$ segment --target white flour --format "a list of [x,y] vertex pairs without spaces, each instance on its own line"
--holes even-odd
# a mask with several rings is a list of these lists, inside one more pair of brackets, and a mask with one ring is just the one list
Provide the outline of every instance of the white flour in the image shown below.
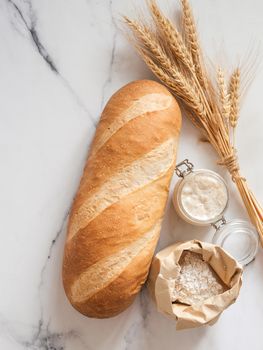
[[226,206],[228,198],[227,195],[227,191],[224,183],[215,177],[211,174],[207,172],[207,173],[194,174],[190,175],[182,189],[181,195],[181,199],[182,205],[185,211],[194,219],[202,221],[212,220],[217,218],[224,210]]
[[179,275],[175,282],[175,288],[174,293],[173,300],[192,305],[201,304],[207,299],[213,296],[223,293],[224,289],[223,285],[219,283],[219,280],[215,277],[215,273],[209,265],[209,264],[203,261],[201,256],[202,255],[190,252],[187,252],[183,257],[180,262],[181,270]]

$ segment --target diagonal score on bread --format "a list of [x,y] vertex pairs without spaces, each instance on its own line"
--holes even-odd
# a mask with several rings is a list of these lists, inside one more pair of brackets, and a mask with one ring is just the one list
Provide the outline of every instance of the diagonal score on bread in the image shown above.
[[119,118],[115,120],[111,123],[100,137],[100,138],[96,143],[92,149],[91,156],[93,156],[109,139],[111,137],[122,127],[128,122],[135,118],[136,118],[146,113],[160,111],[169,108],[169,107],[173,101],[173,97],[171,96],[158,93],[153,93],[145,95],[138,99],[133,102],[130,107],[125,110],[119,117]]
[[170,169],[174,161],[174,156],[175,148],[177,141],[176,137],[168,140],[141,158],[137,160],[116,174],[100,187],[99,191],[88,197],[87,199],[78,210],[72,223],[69,227],[68,240],[72,239],[79,230],[84,227],[104,210],[109,206],[118,201],[123,197],[143,187],[160,177]]
[[152,257],[159,237],[160,229],[175,163],[176,150],[181,123],[180,110],[175,100],[165,87],[153,81],[135,81],[125,86],[112,96],[105,108],[100,119],[76,197],[73,204],[69,219],[68,232],[63,261],[63,284],[69,300],[75,309],[87,316],[101,318],[117,315],[131,304],[147,277]]
[[[141,251],[147,247],[147,246],[160,230],[161,221],[158,221],[151,230],[147,231],[138,239],[127,247],[125,247],[118,252],[103,259],[94,264],[79,276],[73,284],[71,288],[71,297],[74,302],[82,302],[88,299],[98,291],[104,288],[108,285],[118,276],[122,273],[125,268],[129,265],[133,258],[137,256]],[[91,285],[90,281],[94,281]]]

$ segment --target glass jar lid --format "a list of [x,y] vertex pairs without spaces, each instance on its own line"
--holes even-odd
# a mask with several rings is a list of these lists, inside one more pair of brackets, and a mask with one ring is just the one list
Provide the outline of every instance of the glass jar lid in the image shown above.
[[223,221],[222,224],[217,227],[217,230],[213,238],[213,243],[220,246],[224,249],[237,260],[240,264],[244,266],[248,264],[253,261],[257,253],[258,248],[259,244],[259,239],[258,234],[253,225],[246,221],[240,219],[236,219],[228,222]]

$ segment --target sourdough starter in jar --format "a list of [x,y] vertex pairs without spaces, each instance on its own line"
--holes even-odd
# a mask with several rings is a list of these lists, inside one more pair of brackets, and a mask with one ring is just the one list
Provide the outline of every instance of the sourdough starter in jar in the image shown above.
[[226,185],[223,179],[215,172],[208,170],[198,170],[188,174],[178,185],[175,190],[174,197],[174,204],[179,214],[186,220],[192,223],[203,225],[213,223],[222,217],[224,211],[225,211],[228,201],[228,193]]

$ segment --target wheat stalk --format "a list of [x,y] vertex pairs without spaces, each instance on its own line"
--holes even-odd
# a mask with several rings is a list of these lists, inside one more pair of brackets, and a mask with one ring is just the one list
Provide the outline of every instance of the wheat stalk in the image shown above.
[[181,0],[183,19],[183,29],[182,33],[164,16],[156,4],[155,0],[147,0],[152,20],[150,24],[143,20],[137,22],[125,17],[125,21],[132,33],[132,42],[150,69],[171,91],[180,101],[188,117],[202,132],[205,139],[213,146],[220,158],[219,163],[228,169],[238,189],[251,220],[257,229],[263,245],[263,211],[253,194],[249,189],[246,180],[241,176],[233,138],[230,137],[230,127],[235,132],[239,114],[239,106],[241,71],[238,66],[231,75],[228,90],[224,72],[221,67],[217,71],[217,86],[215,87],[209,78],[203,61],[203,57],[191,8],[188,0]]

